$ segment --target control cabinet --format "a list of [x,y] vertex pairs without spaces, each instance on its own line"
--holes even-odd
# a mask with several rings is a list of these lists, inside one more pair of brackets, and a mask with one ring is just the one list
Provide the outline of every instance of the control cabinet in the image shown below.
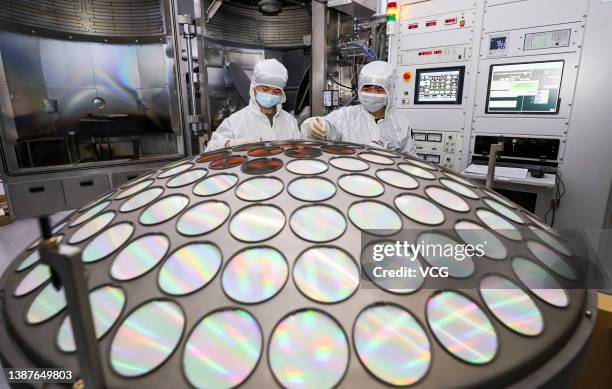
[[414,129],[413,136],[415,141],[418,156],[425,160],[453,170],[458,170],[461,165],[461,146],[463,142],[463,134],[455,132],[444,132],[433,130],[418,130]]

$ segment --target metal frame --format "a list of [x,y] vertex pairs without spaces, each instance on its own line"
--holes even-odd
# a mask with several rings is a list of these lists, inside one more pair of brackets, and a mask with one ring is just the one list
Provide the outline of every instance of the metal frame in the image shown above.
[[[7,145],[4,135],[0,140],[0,175],[3,179],[5,185],[18,185],[39,182],[55,182],[63,188],[62,181],[68,179],[75,179],[106,175],[111,189],[123,183],[112,182],[115,175],[129,175],[129,171],[138,171],[137,175],[147,169],[154,169],[173,160],[174,156],[160,156],[155,159],[141,159],[137,160],[125,159],[112,161],[85,163],[76,166],[69,165],[51,166],[40,169],[19,169],[16,165],[15,149]],[[172,49],[170,56],[165,58],[167,69],[175,69],[168,73],[168,78],[170,101],[170,111],[172,123],[172,130],[177,137],[178,157],[184,154],[191,155],[191,138],[186,135],[185,124],[186,111],[183,107],[185,99],[182,94],[186,89],[183,84],[181,77],[180,43],[181,41],[176,18],[177,6],[177,0],[162,1],[165,27],[165,36],[143,39],[130,37],[122,40],[111,37],[98,37],[105,43],[129,43],[162,42]],[[16,137],[15,123],[12,119],[12,106],[8,97],[3,95],[2,100],[3,123],[0,124],[4,134],[8,134],[9,139]],[[99,42],[97,37],[70,35],[59,32],[46,34],[45,36],[56,37],[73,40],[77,38],[82,38],[86,41]],[[11,194],[7,189],[9,200],[9,206],[12,217],[17,218],[35,215],[30,213],[24,214],[12,207]],[[0,59],[0,80],[6,80],[4,68]],[[83,202],[91,200],[86,197]],[[48,211],[57,211],[56,208]]]

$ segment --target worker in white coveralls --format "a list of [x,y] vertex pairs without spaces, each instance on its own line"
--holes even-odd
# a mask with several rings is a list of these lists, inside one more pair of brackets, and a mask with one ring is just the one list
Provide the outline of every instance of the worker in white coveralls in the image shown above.
[[284,91],[288,78],[287,68],[275,59],[268,59],[258,62],[255,66],[251,80],[249,105],[225,119],[212,135],[205,151],[210,151],[222,148],[248,143],[273,140],[285,140],[302,138],[295,117],[282,109],[282,104],[287,100]]
[[393,112],[393,68],[389,63],[381,61],[374,61],[362,67],[358,81],[358,95],[360,104],[341,108],[332,112],[324,117],[313,117],[306,120],[301,127],[302,132],[307,138],[324,140],[341,141],[377,146],[414,155],[416,154],[416,147],[408,121]]

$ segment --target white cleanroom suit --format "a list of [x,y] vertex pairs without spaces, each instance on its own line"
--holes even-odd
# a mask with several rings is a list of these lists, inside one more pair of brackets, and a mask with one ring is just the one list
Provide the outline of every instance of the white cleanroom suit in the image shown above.
[[[409,121],[393,112],[393,67],[388,63],[381,61],[374,61],[364,66],[360,72],[358,82],[358,91],[361,104],[338,109],[321,118],[313,117],[306,120],[301,126],[302,134],[313,139],[318,138],[313,133],[313,127],[323,128],[326,140],[350,142],[369,145],[381,146],[389,149],[411,154],[416,154],[416,148]],[[373,93],[362,92],[363,85],[375,85],[384,88],[386,94],[377,98]],[[371,113],[383,107],[386,106],[384,118],[376,120]]]
[[216,130],[207,145],[206,152],[226,147],[229,140],[228,146],[235,146],[240,144],[271,140],[284,140],[297,139],[301,137],[296,119],[289,113],[282,109],[282,104],[287,100],[283,90],[282,96],[276,106],[276,112],[272,118],[272,124],[266,114],[261,111],[256,94],[261,93],[255,90],[256,86],[261,85],[278,88],[282,91],[286,85],[288,77],[287,69],[281,63],[274,59],[267,59],[259,62],[255,65],[249,91],[250,97],[249,105],[226,118]]

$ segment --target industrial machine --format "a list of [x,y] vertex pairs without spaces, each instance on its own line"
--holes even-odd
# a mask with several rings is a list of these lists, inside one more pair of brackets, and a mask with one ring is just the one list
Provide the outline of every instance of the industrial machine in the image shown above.
[[11,214],[18,218],[77,208],[99,195],[149,170],[186,155],[190,149],[191,135],[184,131],[183,93],[186,89],[181,77],[179,52],[182,42],[176,17],[176,3],[155,0],[102,3],[94,0],[79,2],[40,2],[0,1],[0,93],[2,120],[0,127],[1,176],[8,196]]
[[[496,182],[497,189],[537,214],[552,222],[564,188],[562,177],[564,156],[582,47],[588,1],[579,1],[559,7],[548,1],[549,7],[537,1],[508,2],[504,1],[483,2],[434,0],[430,1],[397,1],[392,12],[397,15],[395,30],[390,39],[389,60],[397,65],[396,108],[413,124],[420,156],[462,173],[470,164],[486,164],[489,146],[501,140],[506,146],[499,156],[498,165],[505,167],[528,168],[530,173],[524,181]],[[450,135],[454,138],[452,147],[446,147]],[[445,138],[444,145],[430,139]],[[550,11],[543,14],[538,11],[545,8]]]
[[[142,177],[95,200],[49,230],[50,240],[33,242],[9,266],[1,281],[0,353],[4,367],[59,367],[79,377],[89,377],[78,362],[84,351],[99,365],[99,379],[82,382],[87,387],[243,387],[329,388],[339,386],[371,388],[413,385],[420,388],[464,387],[565,387],[575,379],[596,317],[594,292],[584,288],[588,264],[559,234],[521,206],[445,168],[387,150],[344,143],[289,141],[250,144],[190,157]],[[51,251],[77,262],[87,271],[86,289],[77,291],[90,300],[93,324],[91,344],[73,335],[74,318],[68,319],[64,288],[57,288],[45,256]],[[373,246],[387,242],[452,246],[483,245],[483,253],[454,258],[421,250],[414,262],[394,253],[380,261]],[[425,276],[377,276],[380,267],[400,275],[410,266]],[[441,269],[448,271],[448,278],[439,278]]]
[[[41,222],[43,235],[27,245],[0,277],[0,362],[4,368],[56,368],[66,384],[91,388],[168,387],[325,388],[568,387],[578,376],[598,312],[593,288],[608,288],[610,242],[599,227],[612,225],[612,193],[610,183],[609,107],[596,111],[611,59],[608,46],[612,2],[596,0],[214,0],[32,1],[0,0],[0,174],[15,217],[37,216],[65,209],[76,210],[53,227]],[[357,103],[357,76],[363,64],[385,59],[396,67],[392,107],[411,125],[417,157],[367,145],[301,140],[268,141],[201,153],[210,135],[227,117],[249,103],[250,76],[257,60],[275,57],[289,69],[285,108],[300,120]],[[409,260],[398,254],[376,257],[378,249],[402,242],[455,248],[481,245],[482,254],[456,256],[419,251]],[[486,167],[528,169],[524,178],[497,180],[468,170]],[[574,199],[565,207],[565,192]],[[554,229],[555,222],[573,231]]]

